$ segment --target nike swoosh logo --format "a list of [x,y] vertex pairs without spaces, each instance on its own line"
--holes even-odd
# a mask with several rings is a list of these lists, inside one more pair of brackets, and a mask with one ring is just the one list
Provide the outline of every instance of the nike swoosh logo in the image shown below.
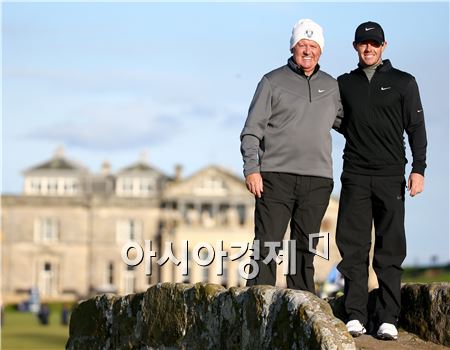
[[369,27],[371,28],[365,28],[365,31],[369,31],[375,29],[374,27]]
[[397,200],[398,200],[402,199],[402,195],[398,195],[400,196],[397,196]]
[[318,92],[321,93],[327,90],[323,90],[319,89]]
[[416,111],[419,113],[423,111],[423,110],[424,109],[420,109]]
[[387,90],[392,88],[390,87],[381,87],[381,88],[382,91]]

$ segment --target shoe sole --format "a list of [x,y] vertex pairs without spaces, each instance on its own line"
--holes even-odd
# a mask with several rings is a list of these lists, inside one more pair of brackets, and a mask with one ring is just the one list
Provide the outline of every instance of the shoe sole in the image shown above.
[[377,334],[377,337],[382,340],[397,340],[398,338],[398,336],[396,336],[389,334],[384,333],[382,334]]
[[349,334],[353,337],[355,338],[360,336],[364,334],[366,332],[362,332],[350,331]]

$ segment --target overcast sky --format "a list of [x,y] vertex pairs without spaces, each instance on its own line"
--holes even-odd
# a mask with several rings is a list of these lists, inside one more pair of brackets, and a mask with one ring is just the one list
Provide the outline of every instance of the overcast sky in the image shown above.
[[[289,40],[293,24],[301,18],[311,18],[323,26],[325,33],[325,48],[320,62],[322,69],[335,77],[356,67],[357,59],[352,43],[355,27],[363,21],[375,20],[383,26],[388,44],[384,54],[398,68],[414,75],[419,85],[426,119],[429,145],[425,193],[413,199],[407,198],[407,210],[408,264],[428,263],[435,254],[441,263],[449,260],[449,3],[308,3],[304,4],[246,3],[219,4],[213,3],[182,4],[178,3],[2,3],[3,115],[2,182],[3,193],[20,193],[22,185],[22,170],[50,158],[58,145],[64,145],[68,157],[83,163],[97,173],[103,160],[110,160],[115,171],[137,160],[141,151],[147,151],[150,163],[171,175],[175,164],[182,163],[186,176],[213,162],[241,175],[242,164],[239,148],[239,137],[255,87],[263,74],[286,63],[289,56]],[[335,195],[339,194],[343,138],[333,132]]]

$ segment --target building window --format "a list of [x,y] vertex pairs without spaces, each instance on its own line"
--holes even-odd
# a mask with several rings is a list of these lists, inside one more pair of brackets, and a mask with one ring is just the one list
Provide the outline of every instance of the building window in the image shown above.
[[50,194],[57,194],[58,190],[58,179],[54,178],[48,178],[47,181],[47,193]]
[[140,187],[139,189],[140,194],[144,196],[153,193],[155,189],[155,180],[153,179],[141,179],[140,183]]
[[155,179],[151,178],[126,177],[123,177],[117,180],[117,194],[122,196],[139,197],[144,197],[148,196],[153,193],[156,189],[156,183]]
[[186,203],[184,210],[183,216],[184,216],[185,223],[189,225],[194,225],[198,224],[200,217],[200,212],[196,207],[194,203]]
[[129,222],[129,231],[128,229],[129,235],[129,240],[135,241],[136,239],[136,225],[135,221],[131,220]]
[[77,179],[71,178],[66,178],[68,179],[64,179],[64,185],[63,189],[64,193],[65,194],[69,195],[77,193],[78,189],[78,183]]
[[57,242],[59,239],[59,222],[56,218],[46,217],[42,217],[44,218],[39,218],[35,220],[34,231],[34,237],[36,242],[48,243],[53,242]]
[[229,216],[230,206],[231,205],[222,203],[219,207],[219,211],[217,220],[219,225],[221,225],[225,226],[229,224]]
[[113,262],[109,262],[107,270],[107,282],[109,285],[113,285],[114,283],[114,266]]
[[116,236],[119,243],[130,241],[141,241],[142,231],[142,224],[140,221],[133,219],[128,219],[124,220],[119,220],[117,223],[117,231]]
[[245,223],[246,219],[246,206],[242,204],[238,204],[240,205],[237,205],[237,209],[239,218],[239,223],[242,227]]
[[205,179],[202,184],[202,187],[206,189],[215,190],[222,190],[224,187],[224,183],[222,179],[214,177],[210,177],[210,178]]
[[135,289],[135,285],[136,281],[135,274],[133,267],[127,266],[127,268],[124,272],[123,277],[123,293],[125,294],[129,294],[134,293]]
[[129,193],[127,192],[132,192],[133,188],[133,179],[131,178],[125,178],[124,180],[123,178],[122,188],[124,192]]
[[201,221],[204,227],[211,227],[215,225],[215,220],[213,212],[213,208],[212,204],[205,203],[201,205]]
[[28,189],[30,194],[37,194],[41,193],[42,186],[40,178],[31,178],[28,180],[29,185]]
[[177,210],[178,208],[178,203],[175,201],[166,201],[165,203],[164,201],[161,208],[167,210]]
[[63,177],[30,177],[25,180],[25,193],[28,194],[55,195],[72,195],[78,192],[79,188],[79,179],[72,177],[65,178]]
[[213,195],[222,196],[227,194],[227,190],[224,182],[221,178],[215,177],[208,177],[203,180],[200,184],[200,186],[199,186],[194,189],[194,193],[198,195]]

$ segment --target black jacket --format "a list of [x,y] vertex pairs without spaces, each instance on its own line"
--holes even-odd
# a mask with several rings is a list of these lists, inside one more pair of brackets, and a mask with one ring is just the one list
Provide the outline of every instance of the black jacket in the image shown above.
[[338,80],[344,112],[343,126],[346,143],[344,151],[344,171],[362,174],[375,175],[403,175],[407,161],[405,155],[404,131],[406,131],[413,158],[412,171],[423,175],[426,167],[426,152],[427,142],[423,112],[418,87],[414,77],[409,74],[393,68],[389,60],[384,60],[382,64],[378,67],[370,82],[362,68],[358,68],[347,74],[341,75]]

